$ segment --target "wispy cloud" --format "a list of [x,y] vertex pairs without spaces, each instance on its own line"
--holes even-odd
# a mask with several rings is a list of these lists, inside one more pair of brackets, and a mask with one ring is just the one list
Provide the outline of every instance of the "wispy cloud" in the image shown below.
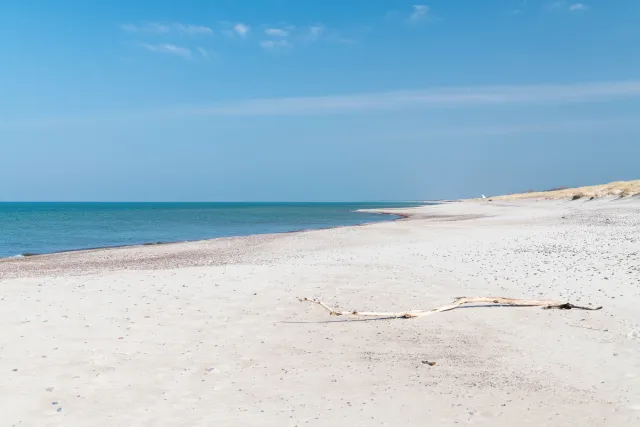
[[271,50],[280,48],[284,48],[291,47],[291,43],[289,41],[285,40],[264,40],[260,42],[260,46],[265,49]]
[[291,32],[295,30],[295,26],[289,25],[282,27],[272,27],[266,26],[264,29],[264,35],[270,38],[259,42],[260,45],[263,49],[271,51],[281,49],[293,47],[293,43],[290,39]]
[[326,28],[324,25],[320,24],[314,24],[316,25],[309,26],[307,31],[309,38],[313,41],[319,40],[326,32]]
[[210,27],[199,25],[184,24],[180,23],[167,24],[154,22],[139,25],[131,24],[124,24],[119,27],[124,31],[131,33],[162,34],[168,34],[173,32],[188,35],[206,35],[213,34],[213,31]]
[[260,45],[266,49],[272,49],[285,47],[290,48],[299,45],[307,45],[320,42],[339,44],[351,44],[356,42],[352,39],[344,36],[337,31],[329,28],[320,22],[315,24],[304,26],[287,25],[282,27],[265,27],[264,33],[267,39],[260,41]]
[[127,32],[134,33],[165,34],[171,32],[171,26],[165,24],[155,23],[147,23],[142,25],[126,24],[121,25],[121,29]]
[[168,43],[153,44],[143,43],[138,44],[143,48],[151,52],[168,54],[178,56],[187,59],[192,59],[192,53],[189,48],[183,47]]
[[213,34],[213,30],[209,27],[200,25],[192,25],[178,24],[174,24],[174,28],[176,28],[179,32],[190,35],[206,35]]
[[196,49],[202,57],[203,59],[208,60],[210,59],[210,56],[206,49],[205,49],[202,47],[197,47]]
[[[175,36],[203,36],[217,33],[225,35],[230,39],[240,40],[245,39],[257,44],[266,50],[289,49],[299,45],[306,45],[318,42],[338,44],[353,44],[356,40],[344,36],[335,29],[331,29],[321,23],[316,23],[309,25],[293,25],[281,22],[274,25],[264,25],[233,21],[220,21],[212,27],[201,25],[178,23],[149,22],[141,24],[124,24],[119,26],[122,31],[140,36],[145,35],[165,36],[171,43],[158,44],[149,42],[138,44],[149,51],[172,54],[186,58],[192,58],[194,53],[208,60],[209,52],[203,49],[201,43],[191,42],[183,38],[180,43],[188,46],[182,47],[172,44],[176,40]],[[427,13],[421,6],[415,6],[415,14]],[[252,37],[255,28],[261,30],[255,34],[263,37]]]
[[528,0],[522,0],[518,6],[510,11],[511,15],[520,15],[524,13],[526,9],[528,4]]
[[289,35],[289,31],[285,29],[279,28],[266,28],[264,31],[267,36],[276,37],[288,37]]
[[252,28],[248,25],[243,23],[236,23],[233,27],[233,29],[234,33],[243,38],[246,38],[249,34]]
[[589,6],[586,5],[582,3],[580,3],[570,4],[569,9],[571,11],[585,11],[589,9]]
[[554,104],[596,101],[640,97],[640,81],[613,82],[559,85],[489,86],[441,88],[433,89],[333,96],[262,99],[249,100],[205,107],[197,107],[182,111],[189,114],[200,115],[273,115],[311,114],[327,113],[331,114],[375,110],[388,110],[418,108],[458,108],[497,105],[524,104]]
[[[144,120],[160,120],[187,117],[330,115],[380,111],[394,111],[463,108],[474,108],[496,106],[539,105],[554,105],[634,99],[640,99],[640,81],[629,81],[552,85],[490,86],[435,88],[431,89],[314,97],[273,98],[240,100],[200,106],[182,107],[170,107],[162,109],[125,112],[111,115],[40,118],[19,122],[0,122],[1,127],[37,125],[57,125]],[[147,49],[158,52],[175,54],[181,56],[190,54],[173,45],[151,45]]]
[[413,5],[413,11],[409,18],[409,21],[415,23],[419,22],[425,19],[430,10],[430,7],[426,5]]
[[354,44],[355,40],[349,37],[344,36],[341,32],[319,23],[318,23],[304,27],[302,27],[295,37],[299,43],[307,44],[319,42],[323,42],[337,44]]
[[571,3],[566,0],[558,0],[547,4],[547,9],[554,10],[562,10],[572,12],[582,12],[586,11],[590,9],[588,5],[581,3]]

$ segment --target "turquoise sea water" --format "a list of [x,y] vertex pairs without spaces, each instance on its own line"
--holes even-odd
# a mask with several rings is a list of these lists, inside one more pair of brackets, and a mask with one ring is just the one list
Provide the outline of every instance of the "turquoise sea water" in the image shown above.
[[271,233],[323,228],[389,220],[392,216],[353,212],[358,209],[371,208],[416,206],[418,203],[0,203],[0,257],[48,253],[71,250],[162,242],[170,242],[254,234]]

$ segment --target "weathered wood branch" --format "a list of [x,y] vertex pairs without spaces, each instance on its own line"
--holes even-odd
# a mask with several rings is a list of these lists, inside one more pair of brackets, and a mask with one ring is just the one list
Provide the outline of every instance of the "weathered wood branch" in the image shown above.
[[602,306],[594,307],[580,306],[565,302],[550,300],[535,300],[519,299],[500,297],[460,297],[455,299],[453,304],[428,310],[415,310],[396,312],[371,312],[349,311],[343,311],[332,308],[319,299],[306,298],[299,298],[299,302],[308,302],[319,305],[328,311],[330,315],[340,316],[345,315],[368,317],[399,318],[413,318],[426,316],[435,313],[448,311],[471,304],[477,304],[481,306],[508,306],[531,307],[541,307],[544,309],[570,309],[593,310],[600,310]]

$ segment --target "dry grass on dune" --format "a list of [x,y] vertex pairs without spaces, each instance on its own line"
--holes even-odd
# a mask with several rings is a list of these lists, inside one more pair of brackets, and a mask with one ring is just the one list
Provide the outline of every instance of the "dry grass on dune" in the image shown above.
[[632,181],[620,181],[607,184],[574,188],[565,188],[554,190],[535,192],[531,192],[491,197],[492,200],[508,200],[531,199],[565,199],[576,200],[584,198],[598,198],[610,196],[620,197],[620,198],[640,195],[640,180]]

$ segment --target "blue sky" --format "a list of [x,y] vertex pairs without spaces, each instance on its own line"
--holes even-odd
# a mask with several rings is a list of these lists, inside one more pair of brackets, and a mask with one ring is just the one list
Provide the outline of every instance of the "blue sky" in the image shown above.
[[0,200],[283,200],[394,200],[451,198],[640,178],[640,56],[636,53],[640,40],[640,2],[633,0],[546,1],[542,0],[321,1],[305,0],[134,1],[4,0],[0,6]]

